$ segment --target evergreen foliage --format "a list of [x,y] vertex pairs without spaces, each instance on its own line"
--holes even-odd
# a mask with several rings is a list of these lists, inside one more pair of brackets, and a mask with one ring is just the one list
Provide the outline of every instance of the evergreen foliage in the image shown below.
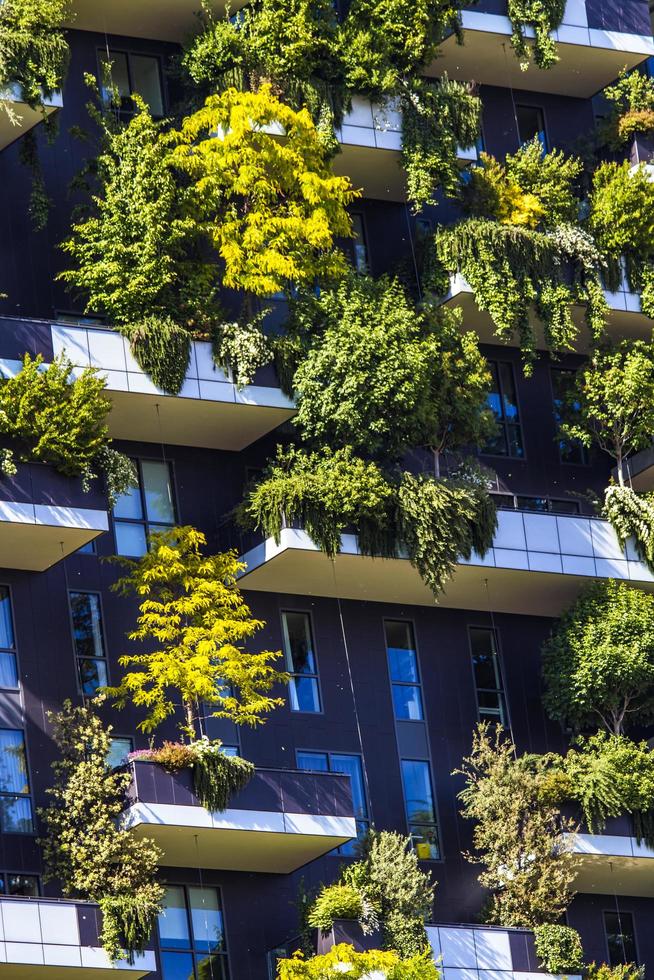
[[654,596],[617,581],[605,580],[592,583],[562,616],[543,648],[544,705],[551,718],[578,731],[588,731],[600,725],[611,733],[621,734],[627,725],[647,722],[654,714]]
[[110,503],[134,485],[136,477],[133,465],[124,455],[111,448],[106,421],[111,406],[104,394],[105,382],[95,369],[85,369],[73,379],[71,362],[60,356],[45,368],[39,355],[35,360],[26,354],[20,372],[0,382],[0,435],[8,442],[0,452],[0,469],[6,476],[16,473],[16,460],[23,462],[35,461],[50,464],[59,472],[71,477],[81,476],[86,490],[95,477],[104,475]]
[[207,543],[203,534],[189,526],[151,534],[149,551],[137,561],[118,559],[129,572],[113,586],[123,595],[137,595],[140,601],[137,627],[128,634],[129,640],[155,644],[155,649],[143,654],[129,653],[120,658],[121,667],[130,668],[116,687],[104,689],[120,708],[128,702],[148,712],[138,727],[145,732],[152,732],[175,711],[179,700],[184,711],[184,723],[179,728],[193,740],[197,733],[200,702],[212,710],[211,717],[228,718],[236,724],[255,726],[264,722],[264,715],[284,701],[269,695],[272,686],[288,679],[271,665],[282,655],[278,652],[249,653],[241,645],[265,625],[252,617],[235,582],[242,567],[233,553],[203,555],[201,548]]
[[582,973],[584,966],[584,954],[580,936],[577,930],[565,925],[546,924],[537,926],[534,930],[535,949],[543,967],[547,973],[565,975]]
[[149,938],[161,906],[164,890],[155,877],[161,852],[152,840],[135,836],[121,826],[120,817],[131,776],[128,772],[109,769],[106,762],[110,747],[110,727],[105,727],[89,706],[74,707],[66,700],[61,712],[48,715],[60,756],[53,764],[54,784],[47,791],[51,799],[50,805],[39,812],[47,832],[39,842],[43,852],[47,878],[59,880],[65,896],[98,902],[103,914],[102,944],[112,961],[142,950]]
[[550,69],[558,60],[556,43],[550,34],[557,29],[562,22],[565,9],[565,0],[508,0],[508,13],[512,26],[511,42],[517,57],[521,60],[521,67],[524,71],[529,67],[530,49],[525,38],[525,28],[532,28],[535,34],[533,57],[537,67],[543,69]]
[[336,883],[327,887],[323,887],[310,909],[308,916],[308,923],[311,928],[319,929],[325,933],[330,931],[335,921],[340,919],[353,920],[361,920],[364,913],[364,902],[360,891],[352,885]]
[[375,950],[358,952],[349,944],[337,944],[327,954],[314,956],[306,960],[302,953],[296,953],[292,958],[280,960],[278,964],[278,980],[332,980],[335,975],[345,972],[350,980],[368,980],[382,977],[386,980],[438,980],[440,974],[433,961],[431,952],[426,952],[403,960],[396,952]]
[[491,891],[491,900],[486,913],[486,921],[509,927],[533,928],[558,921],[572,899],[571,886],[575,876],[575,862],[570,835],[574,828],[572,822],[564,818],[543,792],[543,768],[539,759],[531,756],[517,757],[514,746],[499,726],[492,735],[487,724],[481,723],[473,735],[472,753],[455,773],[464,777],[467,784],[459,794],[462,816],[476,821],[473,833],[474,852],[463,855],[472,863],[484,865],[479,877],[480,884]]

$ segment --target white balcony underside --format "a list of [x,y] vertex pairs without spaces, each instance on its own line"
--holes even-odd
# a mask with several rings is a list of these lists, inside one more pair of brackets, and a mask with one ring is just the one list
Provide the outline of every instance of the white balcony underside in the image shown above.
[[47,99],[43,112],[35,110],[22,101],[18,88],[14,86],[9,89],[0,90],[0,151],[22,136],[43,120],[43,113],[49,116],[63,105],[61,94],[55,94]]
[[575,838],[574,851],[579,857],[579,869],[574,885],[576,891],[587,893],[625,895],[635,897],[654,897],[654,851],[643,843],[639,843],[635,837],[603,834],[577,834]]
[[[464,45],[459,45],[453,35],[441,45],[440,55],[431,67],[429,74],[440,75],[446,72],[452,79],[473,80],[477,83],[585,98],[591,97],[615,79],[623,68],[632,68],[654,54],[654,41],[651,36],[588,28],[580,22],[584,18],[577,18],[575,23],[564,22],[553,35],[557,42],[558,61],[551,69],[538,69],[532,61],[527,71],[522,71],[510,43],[511,25],[508,17],[474,10],[463,10]],[[533,37],[533,31],[527,31],[526,37]]]
[[153,838],[164,851],[161,865],[176,867],[197,867],[248,872],[289,873],[357,836],[355,818],[323,815],[228,809],[222,813],[212,813],[199,806],[184,806],[172,804],[136,802],[124,813],[125,825],[141,836]]
[[[654,321],[642,313],[639,295],[630,291],[624,282],[624,287],[616,292],[604,291],[609,308],[606,321],[606,330],[613,337],[619,338],[650,339],[654,325]],[[461,274],[451,276],[450,287],[441,304],[454,308],[460,308],[463,313],[462,325],[466,329],[473,329],[483,344],[502,344],[496,333],[496,327],[488,312],[479,310],[473,289]],[[579,330],[575,350],[582,354],[589,352],[591,339],[584,317],[584,307],[575,304],[572,308],[572,317]],[[534,309],[532,313],[537,349],[547,350],[541,323]],[[509,342],[508,346],[520,346],[517,337]]]
[[[587,583],[596,578],[616,578],[631,582],[646,590],[654,592],[654,577],[638,558],[631,543],[622,551],[610,526],[604,521],[587,518],[500,510],[494,544],[483,559],[478,556],[460,563],[437,603],[443,607],[478,609],[528,615],[559,616]],[[239,581],[243,589],[299,595],[334,597],[399,604],[434,606],[435,598],[407,559],[370,558],[359,553],[356,535],[343,535],[341,551],[333,562],[317,549],[305,531],[289,528],[282,530],[279,546],[270,538],[241,557],[247,566]]]
[[[73,0],[72,6],[73,12],[69,25],[79,30],[180,43],[184,41],[198,29],[197,13],[201,6],[200,0],[111,0],[102,4],[95,0]],[[211,7],[217,13],[224,11],[226,4],[220,0],[212,0]],[[243,5],[240,1],[229,5],[232,12]]]
[[43,571],[108,530],[107,512],[93,509],[40,505],[10,501],[0,501],[0,567],[34,571]]

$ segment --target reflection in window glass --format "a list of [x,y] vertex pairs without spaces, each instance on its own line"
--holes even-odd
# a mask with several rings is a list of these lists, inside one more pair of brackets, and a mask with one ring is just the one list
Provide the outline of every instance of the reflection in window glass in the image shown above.
[[210,888],[189,887],[188,892],[192,923],[193,941],[194,949],[205,950],[209,952],[215,952],[223,947],[224,939],[222,915],[217,890]]
[[31,833],[33,829],[32,812],[25,746],[23,732],[18,730],[0,729],[0,829],[6,833]]
[[159,916],[159,931],[161,946],[174,949],[185,949],[190,948],[190,933],[184,889],[182,886],[167,886],[163,904],[164,910]]
[[170,467],[166,461],[141,460],[135,461],[138,475],[138,486],[118,498],[113,509],[116,550],[118,554],[133,557],[141,557],[147,552],[147,538],[150,533],[170,529],[176,522]]
[[610,965],[617,966],[629,963],[638,963],[633,916],[630,912],[614,911],[606,911],[604,915],[604,921]]
[[103,637],[100,598],[96,593],[70,592],[69,597],[75,650],[80,688],[84,695],[93,696],[99,687],[107,685],[108,679]]
[[13,623],[9,589],[5,586],[0,586],[0,688],[18,688],[18,676]]
[[[163,102],[159,60],[152,56],[122,52],[110,49],[107,56],[107,51],[100,53],[102,94],[104,102],[111,103],[113,96],[112,88],[117,91],[119,112],[132,115],[136,109],[131,96],[138,94],[149,108],[153,116],[160,118],[163,114]],[[109,66],[110,86],[105,86],[106,66]]]
[[106,760],[106,764],[111,768],[115,768],[121,766],[127,761],[127,757],[133,748],[133,743],[130,737],[110,736],[110,748]]
[[354,212],[351,216],[352,220],[354,261],[355,268],[358,273],[363,275],[368,272],[368,254],[363,214]]
[[488,362],[492,378],[491,389],[487,397],[487,403],[494,415],[497,425],[497,430],[483,449],[483,453],[523,458],[524,451],[516,389],[512,365],[507,362]]
[[318,675],[310,619],[309,615],[305,613],[286,611],[282,613],[283,636],[286,667],[291,676],[289,683],[289,697],[291,709],[295,711],[312,712],[319,712],[321,708],[318,681]]
[[494,629],[474,627],[469,630],[470,644],[480,720],[500,724],[504,727],[508,727],[508,723],[500,662]]
[[[303,770],[340,772],[349,775],[352,792],[357,829],[357,837],[360,841],[366,836],[369,826],[369,819],[363,774],[361,757],[353,754],[316,752],[310,751],[298,751],[296,755],[298,768]],[[355,854],[356,840],[342,845],[338,849],[338,853],[346,855]]]
[[[561,423],[564,407],[571,387],[574,381],[575,375],[574,370],[558,369],[551,369],[551,375],[553,394],[553,406],[554,416],[557,426]],[[559,436],[558,440],[559,458],[564,463],[583,465],[587,465],[589,461],[587,448],[577,440],[568,440]],[[576,406],[572,408],[576,411]]]
[[543,110],[539,107],[534,106],[516,105],[515,108],[520,144],[523,145],[528,142],[537,137],[542,146],[544,152],[547,152],[548,147]]
[[[159,916],[159,931],[161,954],[162,978],[167,980],[226,980],[228,972],[222,910],[218,889],[211,887],[198,887],[168,886],[164,902],[165,911]],[[183,948],[190,952],[180,952]]]
[[438,833],[429,763],[422,760],[401,760],[402,778],[409,831],[418,859],[438,859],[440,855]]
[[38,897],[40,890],[38,876],[10,873],[4,873],[0,872],[0,894],[6,895],[28,897]]
[[384,625],[390,676],[391,680],[395,717],[399,720],[423,720],[422,700],[415,642],[411,624],[399,621],[385,621]]

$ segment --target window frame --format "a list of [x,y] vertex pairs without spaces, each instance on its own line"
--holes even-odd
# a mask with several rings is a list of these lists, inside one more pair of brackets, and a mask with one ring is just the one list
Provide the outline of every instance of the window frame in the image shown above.
[[[508,428],[512,426],[518,428],[523,451],[522,455],[514,455],[509,451],[505,454],[487,451],[483,447],[479,449],[479,455],[502,460],[515,460],[521,462],[528,462],[528,457],[522,419],[522,407],[516,379],[516,374],[513,361],[502,358],[495,358],[491,357],[486,360],[492,375],[495,368],[497,380],[497,386],[502,412],[502,418],[498,419],[494,413],[496,426],[502,431],[508,451],[510,444],[508,438]],[[499,368],[501,364],[507,365],[511,372],[515,393],[515,401],[518,413],[518,423],[507,422],[504,410],[504,398],[503,385]]]
[[[636,922],[636,917],[633,911],[629,910],[623,910],[615,908],[602,908],[602,921],[605,947],[607,956],[607,962],[612,966],[617,965],[611,963],[608,931],[606,925],[606,915],[616,915],[620,918],[623,916],[629,916],[633,927],[633,941],[635,953],[635,962],[637,966],[641,963],[637,933]],[[628,960],[625,962],[632,962]]]
[[135,94],[132,77],[132,71],[130,61],[132,56],[152,58],[156,63],[161,97],[162,115],[151,113],[154,120],[158,121],[166,117],[168,102],[161,54],[123,47],[110,46],[108,43],[105,48],[97,47],[97,70],[98,86],[102,103],[114,111],[121,118],[132,118],[135,111],[117,107],[105,102],[102,91],[103,87],[103,67],[107,62],[112,60],[112,54],[125,55],[128,81],[130,90],[129,94],[130,98]]
[[[96,590],[78,589],[67,589],[68,611],[72,645],[75,664],[77,691],[83,698],[96,696],[86,694],[82,688],[81,677],[79,667],[80,660],[104,661],[107,677],[107,685],[111,683],[110,667],[108,653],[108,647],[105,626],[105,619],[102,593]],[[77,652],[75,640],[75,629],[71,598],[73,594],[95,595],[98,599],[100,614],[100,629],[104,658],[92,657],[80,657]]]
[[[301,747],[295,747],[295,763],[298,771],[309,772],[325,772],[343,774],[340,770],[332,770],[332,756],[337,755],[358,758],[360,764],[362,788],[366,810],[366,818],[355,817],[355,823],[365,824],[368,831],[372,825],[371,808],[365,771],[365,765],[362,752],[331,750]],[[300,753],[325,756],[327,760],[328,770],[308,770],[301,767],[298,762],[298,757]],[[327,853],[326,857],[336,857],[340,859],[348,855],[343,853],[341,849],[345,845],[341,845]]]
[[549,367],[549,377],[553,415],[556,431],[557,452],[560,465],[588,468],[591,464],[591,450],[577,440],[576,444],[581,452],[581,461],[574,461],[563,459],[561,448],[562,437],[559,435],[556,405],[557,398],[554,381],[555,373],[560,375],[567,374],[573,376],[578,372],[575,368],[562,367],[550,364]]
[[551,141],[549,135],[549,128],[546,110],[544,105],[538,104],[531,104],[523,102],[514,102],[516,133],[518,144],[518,149],[522,148],[529,140],[523,141],[521,137],[517,111],[519,109],[525,109],[534,110],[540,113],[542,125],[543,140],[539,140],[545,154],[551,151]]
[[[426,725],[426,717],[422,675],[415,622],[411,617],[406,619],[383,616],[382,621],[383,627],[387,669],[391,693],[392,709],[395,722]],[[415,656],[417,682],[394,681],[391,674],[386,628],[386,623],[399,623],[406,626],[410,629],[413,642],[413,649]],[[394,686],[418,688],[421,718],[401,718],[396,715],[393,691]]]
[[0,833],[9,835],[13,835],[23,837],[36,837],[38,832],[36,827],[34,802],[33,797],[33,782],[28,749],[28,743],[25,728],[16,728],[0,725],[0,732],[7,731],[20,733],[22,737],[28,792],[24,794],[13,793],[0,790],[0,800],[7,798],[12,798],[27,799],[29,802],[32,827],[31,831],[18,831],[4,830],[1,816],[0,819]]
[[[482,722],[479,700],[479,691],[501,694],[500,703],[504,709],[504,719],[500,714],[499,723],[509,734],[512,730],[508,694],[507,696],[502,650],[498,631],[496,627],[485,624],[467,623],[466,628],[473,687],[477,712],[477,721]],[[474,658],[471,637],[472,630],[484,630],[493,634],[496,664],[499,669],[500,679],[502,685],[501,689],[478,688],[476,680]]]
[[[354,233],[354,218],[359,219],[361,228],[361,236],[354,234],[351,240],[352,246],[352,266],[357,275],[371,275],[371,269],[369,239],[367,227],[366,215],[364,210],[360,210],[355,207],[350,213],[350,217],[352,221],[352,229]],[[360,268],[357,259],[356,247],[358,237],[362,245],[365,258],[364,267]]]
[[5,653],[12,653],[14,660],[16,675],[16,686],[10,686],[0,685],[0,691],[16,692],[21,690],[21,679],[19,667],[19,660],[16,623],[12,585],[5,582],[0,582],[0,589],[6,589],[9,603],[9,611],[14,644],[13,648],[0,647],[0,652]]
[[[546,494],[534,499],[542,499],[547,501],[548,506],[546,510],[541,510],[522,507],[518,505],[518,499],[532,496],[528,494],[521,494],[506,490],[491,490],[490,493],[491,498],[502,498],[511,497],[513,502],[511,507],[496,504],[498,509],[513,511],[521,513],[537,513],[552,514],[560,516],[580,516],[582,513],[578,500],[572,500],[559,497],[553,497]],[[555,510],[551,505],[557,503],[574,506],[578,509],[568,512]]]
[[190,944],[187,950],[175,949],[162,945],[158,917],[155,925],[158,968],[159,975],[164,979],[161,957],[162,952],[185,953],[190,954],[193,964],[193,979],[197,980],[196,960],[204,952],[195,947],[191,909],[189,898],[189,888],[201,888],[212,889],[218,893],[223,926],[223,939],[224,951],[212,955],[223,956],[223,978],[231,977],[227,921],[222,884],[206,884],[183,882],[168,879],[162,882],[164,887],[175,887],[183,889],[187,925]]
[[0,890],[0,899],[11,898],[20,898],[25,896],[21,896],[11,895],[6,886],[8,878],[14,875],[28,877],[36,880],[37,890],[36,896],[27,896],[28,898],[42,897],[43,893],[42,882],[42,878],[40,874],[33,872],[26,872],[22,870],[6,870],[0,870],[0,881],[4,881],[5,891]]
[[[112,506],[111,513],[112,527],[115,549],[115,553],[120,556],[130,558],[137,558],[142,556],[124,554],[118,550],[118,542],[116,532],[116,524],[144,527],[146,545],[149,549],[149,537],[152,526],[168,529],[172,529],[181,523],[176,485],[174,460],[164,459],[148,456],[129,456],[130,461],[136,466],[139,484],[138,489],[143,517],[139,519],[116,517]],[[147,516],[147,510],[144,487],[142,462],[151,463],[162,463],[166,465],[168,470],[168,476],[174,520],[172,524],[166,526],[160,522],[151,522]]]
[[[399,756],[400,776],[407,834],[411,841],[412,849],[416,850],[411,827],[426,828],[435,828],[438,850],[438,857],[418,858],[418,860],[432,863],[444,861],[443,837],[442,836],[438,804],[435,788],[432,759],[419,758],[412,756]],[[426,766],[431,792],[434,819],[433,823],[410,821],[403,766],[404,762],[409,763],[419,763]]]
[[[291,698],[288,699],[289,709],[292,715],[301,715],[316,716],[325,714],[324,702],[320,679],[320,665],[316,647],[314,623],[311,611],[306,609],[285,607],[280,609],[280,624],[285,668],[289,674],[289,688],[295,677],[303,677],[315,680],[319,704],[319,709],[315,711],[292,707]],[[288,650],[286,644],[287,630],[284,616],[288,613],[305,615],[308,619],[315,667],[315,672],[299,674],[287,669],[289,665],[287,657],[290,657],[290,643]]]

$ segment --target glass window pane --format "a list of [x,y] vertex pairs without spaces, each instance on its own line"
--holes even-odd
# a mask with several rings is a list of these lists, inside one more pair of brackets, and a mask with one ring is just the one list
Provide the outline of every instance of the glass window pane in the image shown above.
[[160,944],[164,948],[183,949],[190,948],[189,928],[184,889],[180,886],[167,886],[163,904],[165,909],[158,917]]
[[132,750],[133,746],[132,739],[128,737],[116,737],[110,737],[110,747],[106,759],[106,763],[108,767],[113,768],[120,766],[125,763],[128,755]]
[[212,952],[222,949],[224,942],[223,922],[218,893],[215,888],[190,887],[188,891],[191,914],[194,949]]
[[[112,86],[118,90],[120,101],[120,108],[125,109],[130,109],[133,107],[129,97],[130,93],[129,79],[127,63],[127,57],[125,53],[111,50],[107,59],[106,55],[100,60],[103,67],[109,63],[110,67],[111,79]],[[112,92],[104,87],[104,70],[103,70],[101,79],[103,99],[107,102],[111,101]]]
[[490,629],[474,628],[469,631],[475,681],[477,688],[501,688],[502,684],[499,669],[499,663],[497,659],[494,632]]
[[13,649],[15,645],[14,633],[12,620],[10,596],[8,588],[4,586],[0,586],[0,647],[6,649]]
[[498,367],[502,393],[502,403],[504,416],[507,421],[517,422],[519,419],[519,415],[516,391],[513,371],[511,363],[506,362],[499,362]]
[[396,681],[415,682],[419,681],[414,639],[411,624],[391,621],[385,621],[385,627],[386,641],[389,660],[389,667],[392,680]]
[[175,521],[169,468],[167,463],[154,461],[142,461],[141,466],[147,520],[168,525],[173,525]]
[[133,557],[141,557],[147,553],[147,545],[145,527],[139,524],[126,524],[115,522],[116,549],[118,554]]
[[427,761],[402,760],[401,765],[406,807],[409,823],[435,823],[435,815],[429,765]]
[[537,136],[545,152],[547,149],[547,141],[544,120],[544,115],[541,107],[515,105],[515,110],[518,128],[519,139],[522,145]]
[[355,755],[335,754],[330,754],[330,767],[333,772],[345,773],[350,776],[355,814],[357,818],[366,818],[368,814],[364,785],[361,761],[360,757]]
[[297,766],[299,769],[313,771],[329,771],[328,757],[326,753],[322,753],[302,751],[298,751],[296,756],[297,760]]
[[487,396],[487,404],[499,422],[503,417],[502,408],[502,404],[499,383],[498,370],[498,366],[496,362],[489,362],[488,365],[491,375],[491,382],[490,389]]
[[142,507],[141,493],[139,487],[132,487],[124,494],[120,495],[117,499],[113,509],[113,513],[115,518],[135,520],[141,520],[144,518]]
[[320,712],[320,700],[318,688],[317,679],[313,677],[305,677],[297,676],[291,678],[289,684],[289,691],[291,708],[293,711],[314,712]]
[[23,733],[17,730],[0,729],[0,791],[10,793],[29,794],[29,787],[25,748]]
[[232,745],[225,745],[223,744],[220,749],[223,754],[230,757],[235,757],[239,755],[239,750],[238,746]]
[[311,631],[310,619],[307,613],[283,612],[282,618],[287,667],[290,672],[316,674],[316,668]]
[[420,687],[415,686],[394,684],[392,688],[395,717],[399,720],[422,720],[423,716]]
[[368,262],[366,242],[363,215],[359,213],[355,213],[351,215],[352,220],[354,259],[354,264],[357,271],[362,274],[366,273],[368,269]]
[[7,877],[7,891],[9,895],[31,897],[37,897],[39,894],[39,886],[38,877],[33,875],[9,874]]
[[100,601],[99,595],[89,593],[71,592],[69,596],[73,626],[73,632],[76,654],[80,656],[93,657],[104,657]]
[[86,695],[93,696],[99,687],[105,687],[108,683],[108,678],[106,664],[105,660],[98,660],[86,658],[77,658],[80,687],[81,691]]
[[521,431],[519,426],[513,425],[507,425],[507,436],[509,451],[509,455],[516,457],[522,457],[524,454],[524,450]]
[[194,980],[193,956],[189,953],[162,952],[161,955],[162,980]]
[[417,856],[419,860],[437,860],[440,856],[440,850],[437,830],[435,826],[419,825],[410,825],[410,834]]
[[198,980],[223,980],[227,977],[226,958],[220,955],[212,955],[203,957],[196,957],[196,967]]
[[610,966],[615,966],[632,962],[637,963],[634,926],[632,914],[628,912],[616,912],[604,912],[604,918]]
[[0,688],[15,688],[19,686],[18,681],[17,664],[15,654],[8,652],[0,652]]
[[18,796],[12,797],[11,796],[0,797],[0,826],[3,833],[33,833],[33,828],[32,810],[30,798]]
[[149,56],[130,54],[130,62],[132,91],[139,94],[148,105],[153,115],[158,116],[163,116],[163,107],[161,85],[158,58]]

